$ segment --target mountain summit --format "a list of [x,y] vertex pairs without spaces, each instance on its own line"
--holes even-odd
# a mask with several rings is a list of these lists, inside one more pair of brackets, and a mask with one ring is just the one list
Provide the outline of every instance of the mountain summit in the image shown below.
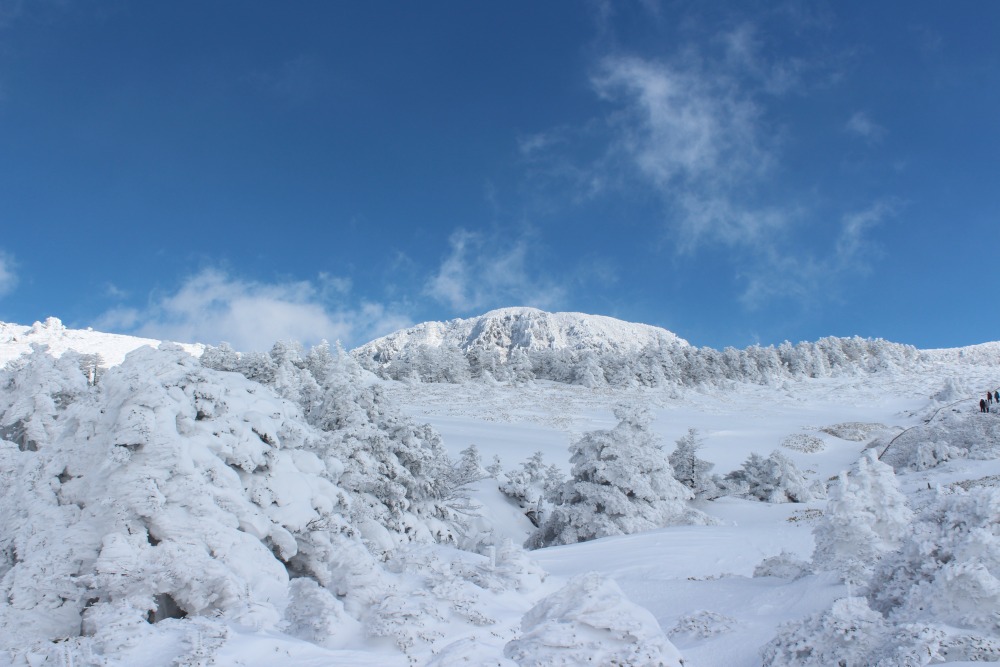
[[467,353],[474,350],[498,352],[505,358],[515,349],[530,351],[545,350],[562,350],[627,353],[649,347],[662,348],[687,347],[689,343],[666,329],[644,324],[627,322],[610,317],[570,312],[551,313],[528,307],[514,307],[494,310],[474,318],[449,320],[445,322],[427,322],[377,339],[354,350],[354,357],[384,364],[412,347],[451,348]]

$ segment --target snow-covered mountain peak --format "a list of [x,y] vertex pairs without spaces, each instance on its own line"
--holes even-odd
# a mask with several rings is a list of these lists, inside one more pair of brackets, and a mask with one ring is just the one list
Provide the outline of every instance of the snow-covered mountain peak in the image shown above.
[[649,346],[660,348],[689,346],[687,342],[668,330],[649,325],[622,321],[611,317],[570,312],[552,313],[528,307],[512,307],[494,310],[477,317],[439,322],[426,322],[375,340],[355,350],[354,355],[384,362],[411,346],[450,347],[467,352],[471,350],[498,351],[505,356],[515,349],[532,350],[589,350],[605,352],[634,352]]

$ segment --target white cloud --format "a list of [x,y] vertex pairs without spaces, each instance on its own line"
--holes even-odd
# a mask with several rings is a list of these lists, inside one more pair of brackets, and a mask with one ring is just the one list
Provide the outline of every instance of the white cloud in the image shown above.
[[845,126],[846,131],[872,142],[876,142],[882,139],[886,132],[884,128],[876,123],[865,112],[857,111],[850,117]]
[[268,283],[241,280],[216,269],[206,269],[186,279],[175,293],[154,297],[145,309],[119,308],[106,312],[97,323],[98,328],[120,330],[142,336],[186,342],[229,343],[239,350],[267,350],[277,340],[295,340],[311,345],[323,339],[353,345],[413,323],[408,318],[379,304],[363,302],[353,307],[330,307],[323,297],[330,281],[323,275],[319,282],[299,281]]
[[530,243],[528,238],[523,236],[506,242],[494,236],[458,229],[449,238],[450,250],[436,272],[425,285],[425,294],[461,312],[511,305],[523,305],[550,308],[564,298],[564,290],[530,268],[528,260]]
[[0,296],[6,295],[13,291],[18,282],[18,277],[15,271],[15,263],[12,257],[0,251]]
[[[700,59],[690,57],[671,62],[657,62],[634,57],[607,58],[592,81],[599,96],[617,105],[619,111],[612,119],[613,136],[611,150],[616,162],[626,163],[659,193],[676,216],[674,223],[682,249],[691,250],[704,241],[720,241],[730,244],[759,242],[760,234],[784,223],[776,211],[759,212],[737,202],[735,195],[755,186],[775,161],[763,131],[760,109],[752,96],[724,69],[708,69]],[[748,37],[738,39],[740,50],[751,48],[743,43]]]
[[[768,47],[767,32],[749,22],[676,48],[671,55],[657,59],[618,52],[600,60],[591,78],[593,91],[609,106],[600,124],[592,121],[573,129],[562,127],[521,140],[521,155],[533,169],[533,176],[553,177],[572,184],[575,194],[591,197],[617,190],[626,193],[638,187],[654,194],[662,204],[664,226],[677,253],[692,255],[706,247],[723,248],[731,270],[737,274],[743,304],[752,309],[770,300],[794,299],[807,306],[832,293],[849,274],[864,271],[871,255],[870,228],[893,211],[891,205],[877,204],[870,209],[838,218],[838,212],[820,211],[821,199],[787,194],[781,183],[783,148],[794,137],[773,110],[780,97],[828,87],[830,70],[838,61],[822,54],[808,61]],[[850,131],[876,141],[885,131],[864,113],[857,113],[849,124]],[[824,248],[815,248],[816,237],[831,239]],[[803,21],[792,15],[795,25]]]

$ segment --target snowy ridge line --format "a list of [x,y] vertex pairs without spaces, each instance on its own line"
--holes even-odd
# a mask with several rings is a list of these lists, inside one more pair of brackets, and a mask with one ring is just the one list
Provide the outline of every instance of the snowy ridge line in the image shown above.
[[[148,338],[100,332],[89,329],[68,329],[58,318],[50,317],[43,322],[37,322],[29,326],[0,322],[0,366],[25,354],[29,354],[35,346],[45,346],[51,354],[58,357],[68,351],[86,355],[100,355],[100,365],[104,367],[119,365],[128,353],[143,346],[156,348],[162,341]],[[201,344],[181,344],[182,348],[193,356],[199,356],[206,347]]]

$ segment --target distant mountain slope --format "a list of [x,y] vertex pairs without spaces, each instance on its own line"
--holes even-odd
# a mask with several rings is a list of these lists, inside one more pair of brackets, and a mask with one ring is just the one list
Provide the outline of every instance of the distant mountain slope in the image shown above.
[[532,308],[518,307],[494,310],[478,317],[437,322],[427,322],[377,339],[354,350],[351,354],[362,360],[386,363],[412,347],[451,348],[468,353],[475,350],[500,353],[505,359],[515,348],[527,351],[560,350],[624,353],[636,352],[644,348],[669,348],[690,346],[686,341],[668,330],[646,324],[632,323],[604,316],[567,312],[551,313]]
[[[149,346],[155,348],[160,344],[159,340],[99,332],[88,329],[84,330],[67,329],[58,318],[50,317],[43,322],[37,322],[31,326],[0,322],[0,366],[30,351],[32,344],[40,344],[48,346],[50,353],[57,357],[69,350],[83,354],[100,354],[104,365],[111,366],[120,364],[127,353],[143,346]],[[187,351],[197,357],[205,349],[203,344],[187,344],[181,346]]]

